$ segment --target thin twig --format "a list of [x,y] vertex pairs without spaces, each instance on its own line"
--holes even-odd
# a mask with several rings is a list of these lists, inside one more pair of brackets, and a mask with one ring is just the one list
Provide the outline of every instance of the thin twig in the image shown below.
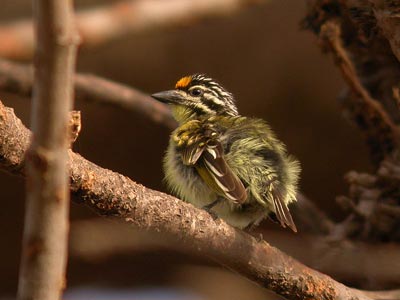
[[73,74],[75,67],[76,48],[78,39],[74,28],[72,1],[66,0],[35,0],[33,4],[37,38],[36,65],[32,117],[33,140],[26,156],[27,184],[27,195],[21,267],[19,277],[18,300],[49,300],[60,299],[65,283],[65,273],[67,258],[67,254],[69,202],[69,188],[67,162],[67,152],[70,142],[68,127],[69,112],[72,106],[73,93]]
[[[322,25],[320,31],[320,37],[333,55],[338,66],[354,97],[354,119],[356,119],[359,126],[367,136],[367,140],[371,147],[371,152],[375,152],[379,148],[378,156],[380,160],[388,154],[398,147],[400,134],[399,130],[381,104],[372,98],[360,81],[353,64],[342,44],[340,27],[335,20],[329,20]],[[376,155],[376,153],[371,154]]]
[[[163,104],[155,100],[139,90],[92,75],[88,75],[76,74],[74,79],[76,100],[80,100],[96,102],[104,104],[111,105],[130,110],[136,113],[148,118],[156,123],[164,125],[171,129],[176,127],[176,122],[173,118],[169,109]],[[0,58],[0,90],[7,92],[14,93],[27,97],[32,96],[33,75],[32,68],[29,66],[7,61]]]
[[377,101],[373,100],[366,89],[362,85],[357,75],[354,67],[347,53],[343,47],[341,42],[340,35],[341,34],[339,25],[333,21],[327,21],[321,28],[320,37],[326,41],[330,48],[341,71],[342,71],[343,77],[357,96],[369,106],[376,110],[377,112],[385,122],[391,125],[392,122],[390,118]]
[[[249,5],[259,3],[265,2],[265,0],[204,0],[200,1],[186,0],[170,0],[166,1],[150,0],[127,0],[104,6],[92,8],[86,11],[79,12],[76,19],[79,32],[82,37],[82,44],[87,47],[100,45],[130,33],[136,33],[163,28],[169,26],[182,26],[212,16],[229,16]],[[32,24],[30,20],[21,20],[16,22],[0,27],[0,57],[16,59],[27,58],[31,58],[34,48],[34,40],[32,37]]]
[[80,100],[94,101],[95,102],[116,106],[135,112],[138,114],[148,118],[154,122],[166,126],[171,129],[175,128],[177,124],[173,118],[170,111],[167,106],[155,100],[146,94],[136,89],[131,88],[125,85],[121,84],[92,75],[84,74],[86,75],[76,75],[75,82],[76,98]]
[[[318,299],[323,300],[363,300],[372,299],[361,291],[348,288],[329,277],[307,267],[263,241],[259,241],[242,231],[232,228],[220,219],[216,220],[208,213],[178,199],[160,192],[152,190],[134,182],[127,177],[100,167],[88,161],[79,155],[69,151],[71,190],[77,201],[83,203],[101,215],[113,217],[142,230],[149,230],[169,235],[193,251],[209,257],[216,262],[234,271],[290,300]],[[22,174],[23,154],[27,150],[30,133],[15,115],[12,110],[0,105],[0,165],[3,169]]]
[[[397,108],[400,112],[400,91],[399,87],[392,87],[392,94],[397,106]],[[399,51],[400,53],[400,48]]]

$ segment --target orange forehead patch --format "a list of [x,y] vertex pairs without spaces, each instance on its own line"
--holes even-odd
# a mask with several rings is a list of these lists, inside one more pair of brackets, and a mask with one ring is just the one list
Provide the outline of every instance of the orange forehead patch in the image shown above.
[[184,88],[188,86],[192,80],[192,77],[191,76],[187,76],[182,78],[176,83],[175,88]]

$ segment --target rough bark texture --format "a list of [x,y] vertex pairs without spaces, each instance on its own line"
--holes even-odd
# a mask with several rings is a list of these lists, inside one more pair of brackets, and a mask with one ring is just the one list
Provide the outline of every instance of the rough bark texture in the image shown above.
[[[400,191],[399,132],[398,125],[400,121],[400,71],[397,26],[397,14],[400,9],[399,1],[367,0],[311,0],[309,4],[305,26],[315,32],[324,51],[331,53],[348,86],[340,99],[346,116],[354,122],[364,134],[376,169],[370,174],[351,172],[345,177],[350,187],[349,194],[338,198],[339,203],[348,211],[348,217],[342,222],[335,224],[314,207],[305,209],[311,214],[298,213],[307,217],[300,221],[309,232],[325,235],[319,242],[329,255],[343,248],[330,246],[345,244],[352,238],[350,245],[366,245],[371,242],[376,243],[376,248],[367,248],[374,260],[389,246],[388,242],[395,243],[400,241]],[[305,267],[264,242],[260,242],[218,220],[213,220],[208,214],[165,194],[150,190],[114,172],[100,168],[70,151],[71,188],[76,199],[106,216],[112,216],[136,227],[162,233],[180,241],[193,251],[209,256],[217,262],[290,299],[400,299],[399,291],[367,293],[347,288],[328,277]],[[107,82],[86,76],[83,82],[76,81],[76,90],[83,89],[77,97],[107,102],[109,98],[120,106],[139,111],[156,122],[173,125],[168,111],[163,107],[155,108],[152,102],[129,102],[138,95]],[[22,156],[26,148],[29,134],[11,112],[3,107],[0,112],[0,163],[5,169],[22,175]],[[0,62],[0,86],[9,90],[30,93],[29,77],[21,73],[10,80],[10,72],[3,72]],[[392,267],[400,269],[399,262],[394,253]],[[349,259],[343,256],[336,257],[337,261]],[[350,259],[350,266],[357,262]],[[367,257],[364,262],[372,259]]]
[[[231,227],[219,219],[215,220],[206,212],[171,196],[147,188],[117,173],[102,168],[86,160],[81,156],[70,151],[69,156],[71,188],[76,201],[83,203],[102,215],[116,218],[137,228],[169,235],[193,251],[206,255],[218,263],[289,299],[317,299],[321,300],[330,299],[374,299],[369,297],[362,291],[350,289],[327,276],[305,266],[271,246],[264,241],[259,241],[244,232]],[[30,134],[14,114],[12,109],[0,106],[1,168],[22,174],[23,154],[27,149]],[[20,138],[16,143],[16,136]]]
[[72,106],[73,76],[75,65],[77,38],[73,21],[72,2],[67,0],[38,0],[33,2],[37,41],[34,90],[32,115],[31,119],[33,135],[32,143],[26,154],[27,188],[25,219],[22,256],[18,290],[18,299],[23,300],[33,299],[48,300],[60,299],[65,283],[65,273],[67,258],[67,246],[69,226],[69,191],[67,161],[67,152],[70,142],[68,126],[69,118],[69,112]]
[[[356,282],[363,282],[363,278],[374,278],[373,282],[380,286],[396,286],[397,280],[394,272],[386,274],[380,270],[373,275],[373,271],[367,271],[356,274],[349,272],[345,274],[341,271],[341,265],[335,263],[336,259],[346,264],[343,259],[351,261],[351,254],[358,249],[351,241],[345,239],[350,238],[360,238],[368,242],[374,236],[374,240],[382,236],[382,229],[385,229],[385,240],[396,241],[396,236],[393,231],[398,232],[398,227],[394,226],[396,218],[394,206],[381,205],[375,206],[370,204],[371,195],[375,196],[374,201],[378,201],[380,193],[375,191],[385,185],[388,190],[382,193],[388,197],[385,201],[390,203],[395,195],[391,191],[395,191],[399,174],[393,163],[384,163],[379,180],[374,179],[375,185],[369,185],[365,180],[370,177],[360,174],[364,180],[355,180],[356,176],[346,176],[351,184],[352,195],[353,199],[349,200],[347,196],[339,199],[349,209],[357,210],[355,203],[360,203],[361,210],[365,210],[365,207],[373,208],[383,207],[378,210],[372,228],[360,212],[354,216],[351,210],[349,220],[343,223],[335,224],[322,212],[317,209],[314,204],[301,195],[299,196],[296,205],[292,207],[292,211],[295,216],[297,224],[301,232],[322,235],[327,235],[327,239],[324,243],[322,237],[320,241],[323,254],[315,254],[318,258],[315,266],[336,275],[340,278],[348,279],[351,275]],[[173,128],[175,124],[168,109],[156,102],[149,97],[133,89],[90,75],[76,75],[75,87],[78,100],[84,100],[108,103],[140,113],[156,123],[165,125]],[[27,96],[31,93],[31,79],[28,67],[5,61],[0,61],[0,85],[1,89]],[[371,263],[380,263],[374,260],[367,266],[361,262],[366,258],[362,256],[357,256],[359,264],[372,270]],[[385,244],[381,244],[377,251],[378,255],[384,250]],[[400,268],[395,262],[400,260],[393,260],[392,269]],[[337,255],[337,251],[345,251],[339,260]],[[371,229],[375,231],[374,235],[364,234]],[[350,80],[359,80],[351,73]],[[307,260],[302,260],[313,266],[315,265]],[[380,231],[373,229],[381,227]],[[388,222],[388,226],[381,226]],[[78,84],[82,81],[86,84]],[[373,253],[369,249],[367,253]],[[14,142],[19,142],[19,138]],[[325,262],[320,265],[321,261]]]

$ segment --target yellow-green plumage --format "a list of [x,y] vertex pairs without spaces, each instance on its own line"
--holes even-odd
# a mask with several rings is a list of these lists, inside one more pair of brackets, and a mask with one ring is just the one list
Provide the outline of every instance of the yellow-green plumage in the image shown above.
[[[211,209],[216,215],[235,227],[244,228],[258,223],[270,214],[274,214],[282,226],[290,226],[295,232],[296,228],[286,205],[296,200],[296,191],[300,169],[298,161],[287,155],[285,146],[275,136],[271,129],[263,120],[243,117],[238,114],[231,95],[211,79],[201,75],[193,75],[189,80],[185,80],[185,85],[176,89],[175,100],[166,99],[171,105],[173,113],[180,125],[172,134],[164,161],[165,179],[172,192],[182,199],[200,208],[213,205]],[[193,97],[193,87],[203,89],[200,96]],[[166,100],[157,93],[154,98]]]

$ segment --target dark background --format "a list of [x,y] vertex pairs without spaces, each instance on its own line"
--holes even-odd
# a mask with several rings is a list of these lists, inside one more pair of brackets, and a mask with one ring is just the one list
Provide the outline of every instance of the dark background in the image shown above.
[[[172,28],[127,36],[98,47],[80,50],[77,68],[79,72],[91,73],[123,83],[151,93],[171,88],[180,77],[193,73],[204,73],[218,80],[236,96],[240,113],[266,119],[278,135],[287,145],[290,152],[301,161],[302,168],[301,191],[335,219],[341,219],[342,213],[335,204],[335,196],[347,192],[342,177],[350,169],[369,171],[367,152],[359,132],[342,118],[340,107],[336,99],[343,85],[330,57],[322,55],[314,35],[301,29],[300,22],[305,12],[305,3],[297,0],[274,0],[263,6],[247,8],[230,17],[212,18]],[[133,289],[134,297],[121,299],[197,299],[265,299],[265,292],[248,281],[214,266],[208,262],[162,247],[149,247],[149,237],[136,233],[137,244],[128,249],[113,249],[109,255],[94,255],[92,251],[103,249],[100,240],[107,244],[108,239],[117,239],[121,229],[98,219],[96,215],[83,206],[72,204],[71,255],[68,274],[68,286],[73,290],[79,287],[121,287]],[[161,160],[168,141],[169,131],[137,114],[121,109],[78,101],[75,108],[82,111],[82,131],[73,149],[88,159],[103,167],[119,172],[149,187],[163,191]],[[2,208],[0,212],[0,234],[3,240],[0,250],[0,296],[13,296],[16,290],[23,221],[24,193],[24,180],[2,172],[0,176],[0,187],[2,191]],[[30,2],[21,0],[1,0],[0,22],[5,23],[30,16]],[[0,93],[0,97],[5,104],[12,107],[25,124],[29,125],[29,99],[22,99],[10,94]],[[77,8],[89,8],[95,4],[106,4],[112,1],[81,1],[76,1]],[[266,221],[264,226],[277,229]],[[107,299],[120,299],[114,294]],[[86,253],[84,246],[93,249]],[[93,236],[100,231],[105,235]]]

